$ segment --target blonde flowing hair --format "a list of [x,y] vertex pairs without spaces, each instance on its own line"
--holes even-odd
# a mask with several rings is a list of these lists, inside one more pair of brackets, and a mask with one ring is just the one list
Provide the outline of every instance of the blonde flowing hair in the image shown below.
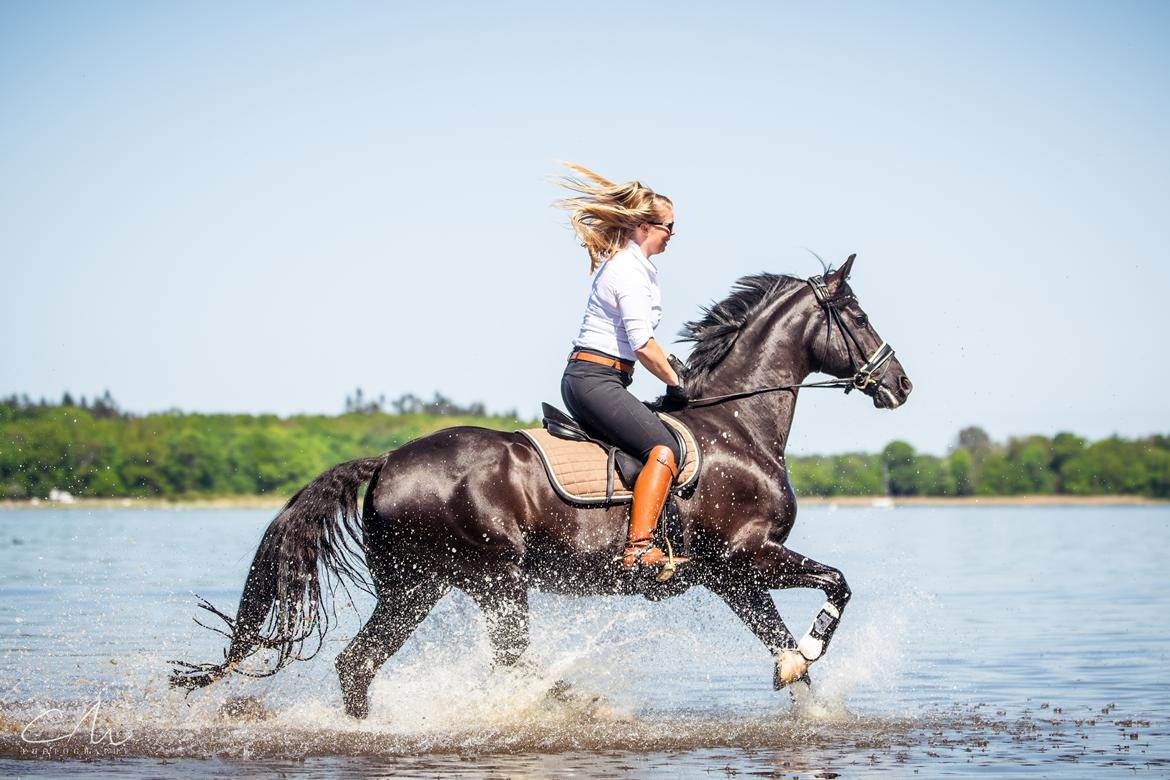
[[556,182],[580,195],[558,201],[552,205],[570,211],[570,223],[590,258],[590,273],[594,272],[604,261],[624,247],[640,224],[658,220],[662,204],[672,205],[671,200],[636,181],[616,184],[577,164],[562,161],[564,166],[586,177],[589,181],[571,177],[560,177]]

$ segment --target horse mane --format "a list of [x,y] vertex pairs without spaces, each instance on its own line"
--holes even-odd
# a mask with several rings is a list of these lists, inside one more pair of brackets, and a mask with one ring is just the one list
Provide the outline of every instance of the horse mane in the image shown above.
[[701,393],[708,376],[733,347],[744,325],[779,295],[801,281],[793,277],[767,273],[743,276],[733,284],[730,294],[723,300],[703,308],[701,318],[685,323],[679,333],[680,341],[694,343],[687,365],[688,390],[693,394]]

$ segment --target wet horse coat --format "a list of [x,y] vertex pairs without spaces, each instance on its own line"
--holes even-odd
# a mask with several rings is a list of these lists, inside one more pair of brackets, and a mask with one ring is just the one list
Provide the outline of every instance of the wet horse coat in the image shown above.
[[[825,645],[851,593],[841,572],[784,546],[796,518],[796,504],[783,457],[798,390],[786,390],[671,411],[693,431],[702,448],[704,467],[694,491],[676,500],[692,560],[662,587],[612,564],[626,541],[627,507],[574,506],[557,496],[533,447],[524,435],[469,427],[447,428],[377,457],[347,462],[322,474],[293,497],[269,527],[259,547],[234,620],[205,603],[228,623],[231,644],[223,664],[181,664],[171,679],[176,686],[194,688],[214,682],[261,648],[278,652],[273,672],[304,654],[304,644],[330,628],[320,581],[340,575],[367,586],[378,598],[374,613],[336,660],[346,711],[359,718],[368,714],[367,689],[380,666],[397,651],[440,598],[452,587],[466,591],[485,612],[497,664],[516,664],[528,645],[528,591],[532,589],[568,594],[643,594],[656,599],[702,585],[721,597],[778,659],[798,643],[779,616],[768,590],[797,587],[817,588],[826,593],[827,605],[819,618]],[[687,369],[691,395],[715,396],[767,385],[798,385],[815,370],[841,378],[858,373],[857,355],[877,355],[883,345],[847,284],[852,258],[819,289],[801,279],[767,274],[741,278],[732,294],[685,328],[684,336],[695,343]],[[903,404],[912,387],[898,360],[890,356],[862,389],[880,409]],[[355,507],[359,487],[369,481],[362,512]],[[364,553],[369,579],[359,569],[352,551]]]

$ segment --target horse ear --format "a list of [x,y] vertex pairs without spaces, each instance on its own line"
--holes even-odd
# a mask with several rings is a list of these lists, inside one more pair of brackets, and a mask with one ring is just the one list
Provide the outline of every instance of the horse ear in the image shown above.
[[838,269],[830,274],[830,278],[835,284],[839,284],[847,280],[850,274],[856,255],[857,254],[851,254],[841,268]]

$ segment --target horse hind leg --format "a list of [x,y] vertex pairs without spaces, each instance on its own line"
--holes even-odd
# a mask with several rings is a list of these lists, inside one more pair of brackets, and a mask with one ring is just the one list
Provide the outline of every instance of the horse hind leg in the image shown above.
[[527,585],[519,568],[510,568],[501,575],[465,583],[462,589],[468,593],[485,614],[489,639],[492,645],[494,661],[497,666],[514,667],[520,662],[529,644],[529,610]]
[[[466,583],[462,587],[473,599],[485,614],[489,639],[492,644],[495,667],[516,668],[527,675],[534,671],[524,655],[529,645],[529,612],[527,583],[518,568],[512,568],[502,576]],[[558,678],[546,692],[549,698],[565,703],[581,699],[573,693],[571,684]],[[591,704],[598,698],[592,697],[584,700]]]
[[387,659],[397,652],[447,590],[447,586],[437,581],[426,580],[407,587],[380,589],[378,603],[373,613],[358,633],[336,659],[335,666],[338,671],[345,712],[354,718],[366,718],[369,710],[368,689],[377,672]]

